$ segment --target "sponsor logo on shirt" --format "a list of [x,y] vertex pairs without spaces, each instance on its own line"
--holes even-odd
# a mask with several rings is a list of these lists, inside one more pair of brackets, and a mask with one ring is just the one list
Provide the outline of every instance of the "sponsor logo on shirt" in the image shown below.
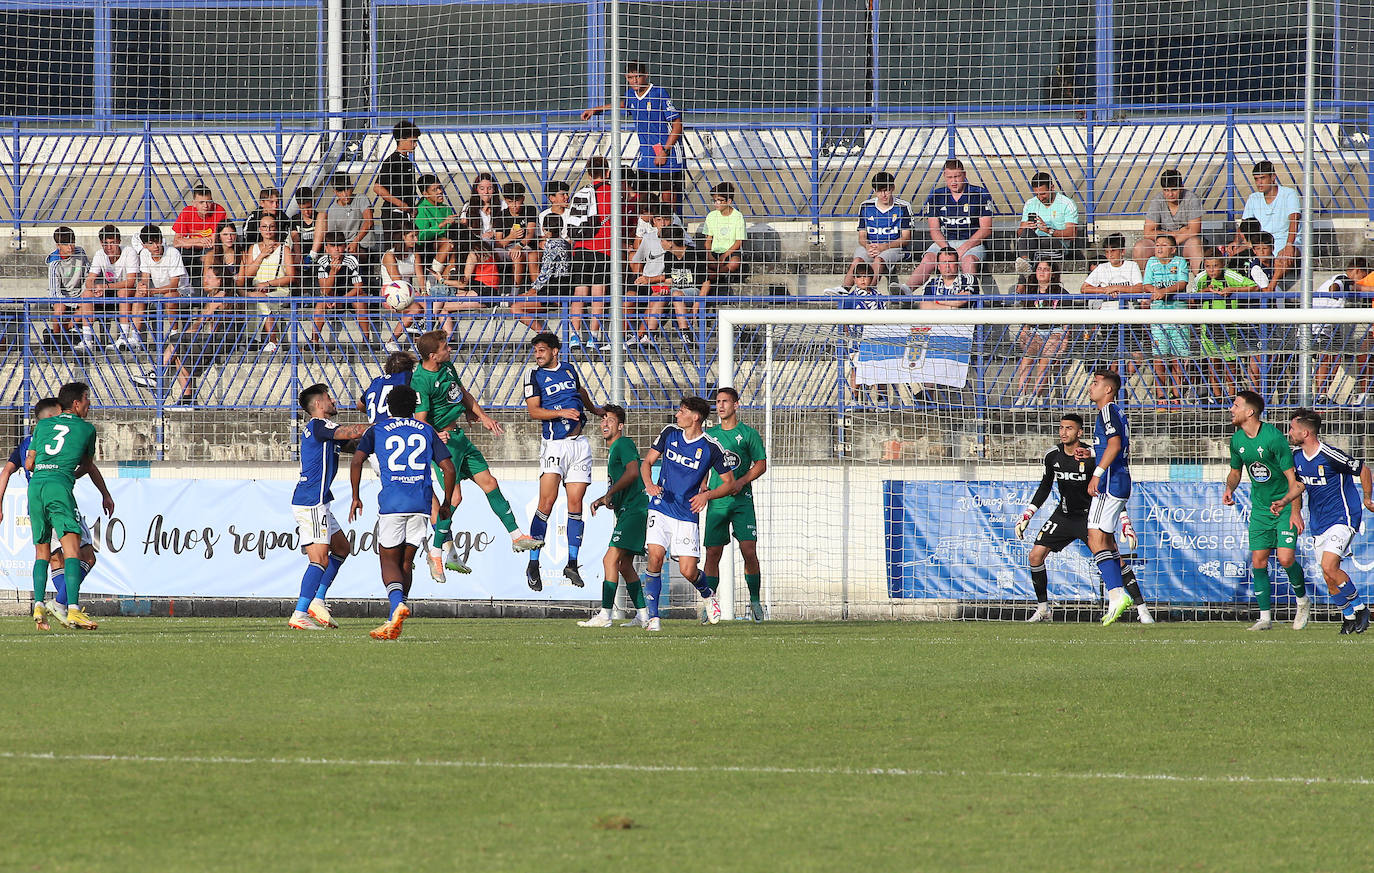
[[1261,463],[1257,462],[1249,465],[1249,472],[1253,480],[1258,483],[1261,483],[1269,481],[1271,474],[1267,466]]

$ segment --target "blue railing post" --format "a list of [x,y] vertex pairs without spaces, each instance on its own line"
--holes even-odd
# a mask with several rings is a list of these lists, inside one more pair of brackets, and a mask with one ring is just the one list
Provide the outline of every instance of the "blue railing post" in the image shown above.
[[1366,162],[1366,190],[1367,220],[1374,223],[1374,103],[1367,105],[1366,131],[1365,131],[1368,147]]
[[1089,110],[1086,114],[1085,163],[1085,213],[1090,236],[1093,231],[1095,220],[1096,203],[1095,176],[1095,112]]
[[145,120],[143,124],[143,201],[144,223],[149,224],[153,223],[153,142],[151,121]]
[[283,204],[289,192],[284,191],[285,186],[283,170],[284,162],[283,124],[279,119],[275,124],[274,150],[275,162],[274,185],[283,192]]
[[[549,170],[550,147],[549,142],[549,119],[547,113],[541,113],[540,122],[541,141],[540,152],[541,161],[540,174],[541,192],[547,192],[550,179]],[[547,202],[547,196],[543,193],[544,201]]]
[[12,179],[14,203],[14,213],[12,219],[13,226],[17,243],[22,240],[23,195],[22,180],[22,154],[21,123],[16,120],[13,127],[12,154]]
[[946,114],[946,125],[947,147],[946,151],[947,159],[952,160],[957,157],[957,143],[958,139],[957,122],[957,116],[955,112],[951,111]]
[[300,366],[300,353],[298,341],[298,333],[300,305],[296,299],[292,298],[289,304],[287,330],[288,356],[290,373],[288,399],[298,397],[301,391]]
[[1226,216],[1228,221],[1233,221],[1235,216],[1235,180],[1234,176],[1236,159],[1235,150],[1235,110],[1228,108],[1226,112],[1226,157],[1225,161],[1226,177]]
[[812,143],[811,154],[810,205],[811,218],[815,228],[815,240],[818,244],[821,240],[821,203],[820,180],[820,157],[822,136],[821,131],[821,113],[817,111],[812,113]]
[[27,415],[34,404],[31,367],[32,363],[32,338],[30,334],[32,324],[31,315],[31,305],[25,301],[22,305],[20,327],[22,331],[21,392],[23,407],[23,414]]

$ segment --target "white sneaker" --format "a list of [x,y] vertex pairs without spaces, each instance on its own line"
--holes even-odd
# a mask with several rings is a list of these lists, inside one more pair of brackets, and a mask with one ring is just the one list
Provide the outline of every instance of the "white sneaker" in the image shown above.
[[645,611],[640,611],[630,620],[621,624],[621,628],[627,628],[646,627],[648,620],[647,615]]
[[1039,604],[1030,617],[1026,619],[1026,623],[1048,622],[1052,620],[1052,608],[1047,604]]
[[455,541],[450,541],[445,552],[445,558],[444,565],[446,569],[461,574],[469,574],[472,572],[470,567],[464,563],[458,553]]
[[1310,616],[1310,601],[1306,598],[1300,598],[1297,603],[1297,611],[1292,626],[1293,630],[1298,631],[1303,630],[1308,623]]
[[82,353],[90,353],[98,350],[99,346],[92,335],[85,335],[82,340],[73,347],[74,351]]
[[115,350],[124,350],[128,344],[127,334],[121,332],[119,336],[114,341],[112,345]]
[[722,612],[718,596],[712,596],[708,601],[706,609],[709,623],[713,625],[718,623],[721,620]]
[[143,345],[140,337],[137,331],[131,330],[126,337],[127,340],[126,347],[131,350],[136,350],[141,349]]
[[596,628],[608,628],[613,626],[609,613],[605,610],[601,610],[588,619],[576,622],[579,627]]
[[277,343],[269,340],[268,342],[263,345],[261,353],[264,356],[272,356],[277,352],[279,347]]
[[1147,607],[1143,604],[1138,604],[1137,609],[1138,619],[1141,624],[1153,624],[1155,621]]
[[1252,631],[1263,631],[1272,629],[1272,621],[1265,619],[1260,619],[1246,629]]
[[73,626],[69,621],[67,617],[67,609],[51,597],[44,602],[44,608],[47,613],[65,627],[72,628]]
[[647,623],[643,626],[645,630],[651,632],[658,632],[661,630],[660,617],[653,617],[648,619]]
[[393,340],[383,344],[383,350],[388,353],[395,353],[401,351],[400,344]]
[[1014,266],[1016,274],[1024,276],[1030,274],[1031,268],[1030,260],[1020,255],[1016,260]]

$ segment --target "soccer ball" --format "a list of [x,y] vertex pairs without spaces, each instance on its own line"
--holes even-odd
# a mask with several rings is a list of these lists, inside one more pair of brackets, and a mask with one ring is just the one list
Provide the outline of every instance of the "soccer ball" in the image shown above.
[[382,296],[387,306],[395,311],[400,312],[410,305],[414,298],[414,290],[411,284],[402,280],[397,280],[386,283],[382,290]]

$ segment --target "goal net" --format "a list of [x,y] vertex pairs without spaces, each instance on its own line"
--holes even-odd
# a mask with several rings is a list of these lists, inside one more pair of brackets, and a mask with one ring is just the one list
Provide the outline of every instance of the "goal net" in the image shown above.
[[[1157,618],[1244,617],[1253,606],[1247,528],[1251,507],[1246,476],[1231,507],[1222,503],[1233,431],[1230,409],[1236,390],[1255,389],[1269,405],[1263,417],[1287,435],[1291,414],[1306,395],[1323,417],[1322,440],[1359,458],[1370,451],[1369,406],[1374,350],[1370,309],[1020,309],[1001,307],[957,310],[724,310],[719,314],[720,379],[741,391],[744,419],[764,434],[769,471],[755,486],[765,601],[774,618],[1025,619],[1036,604],[1027,559],[1061,496],[1056,483],[1021,538],[1014,531],[1045,473],[1045,454],[1059,443],[1062,416],[1077,412],[1087,424],[1082,441],[1092,443],[1095,408],[1087,392],[1095,369],[1114,369],[1123,379],[1119,402],[1128,424],[1132,490],[1126,509],[1138,543],[1133,549],[1119,528],[1116,540]],[[1101,582],[1085,544],[1074,541],[1047,556],[1048,588],[1056,618],[1100,616]],[[1316,611],[1331,614],[1309,522],[1297,549]],[[1369,593],[1366,570],[1374,566],[1374,544],[1359,534],[1346,567],[1364,595]],[[1275,559],[1271,572],[1279,617],[1294,604],[1293,593]],[[737,557],[730,574],[737,610],[745,608],[742,568]],[[1056,473],[1090,477],[1096,463],[1091,459]]]

